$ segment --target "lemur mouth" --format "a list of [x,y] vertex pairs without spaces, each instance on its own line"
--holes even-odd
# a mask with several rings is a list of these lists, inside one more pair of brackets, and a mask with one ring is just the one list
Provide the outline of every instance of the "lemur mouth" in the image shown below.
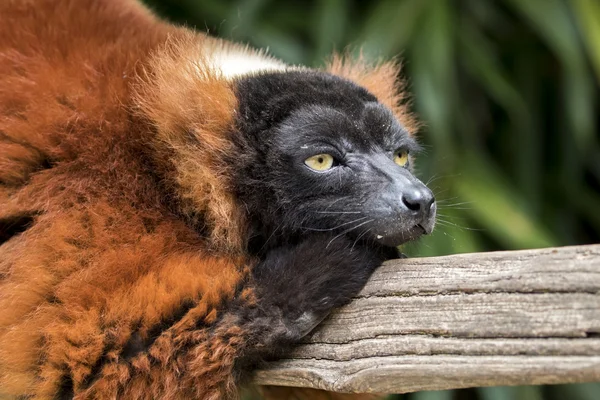
[[418,239],[421,235],[427,234],[427,231],[419,224],[414,226],[408,230],[403,231],[384,235],[375,235],[376,242],[384,246],[391,247],[396,247],[401,245],[407,242]]
[[435,225],[437,206],[435,200],[432,198],[419,207],[414,207],[411,209],[394,209],[390,207],[383,215],[381,213],[367,228],[372,232],[371,236],[375,238],[375,242],[387,246],[394,247],[432,233]]
[[428,214],[416,221],[413,220],[412,225],[406,218],[402,222],[394,219],[377,221],[369,228],[373,233],[371,236],[375,242],[387,247],[395,247],[410,241],[417,239],[421,236],[431,234],[434,228],[436,211],[434,206]]
[[433,225],[421,224],[417,224],[415,227],[416,230],[418,228],[422,230],[422,234],[427,235],[432,233],[433,229]]

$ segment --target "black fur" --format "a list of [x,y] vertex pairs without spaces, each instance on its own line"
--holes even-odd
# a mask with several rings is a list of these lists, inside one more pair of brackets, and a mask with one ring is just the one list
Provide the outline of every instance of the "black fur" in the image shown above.
[[[236,83],[239,108],[237,124],[239,132],[234,138],[238,147],[231,161],[237,172],[235,186],[238,197],[244,201],[249,211],[252,228],[251,250],[259,252],[316,232],[333,231],[387,246],[395,246],[432,230],[435,211],[433,195],[409,170],[393,163],[394,152],[400,148],[414,153],[419,146],[390,112],[364,89],[348,81],[323,73],[311,71],[298,71],[282,73],[268,73],[243,78]],[[320,152],[333,155],[339,165],[327,172],[317,174],[304,164],[305,159]],[[406,206],[405,197],[416,196],[425,199],[427,210],[415,210]]]
[[[433,195],[407,168],[394,164],[394,151],[401,149],[414,152],[419,147],[388,109],[366,90],[348,81],[312,70],[280,73],[265,73],[242,78],[236,82],[238,102],[237,131],[233,135],[237,148],[230,160],[237,174],[234,185],[238,198],[245,203],[250,221],[250,251],[261,259],[254,269],[252,278],[258,297],[258,307],[250,309],[243,305],[234,311],[251,337],[252,346],[239,365],[244,367],[254,364],[266,354],[282,349],[306,335],[335,308],[345,304],[360,291],[375,268],[385,260],[399,255],[395,246],[432,230],[435,213]],[[304,160],[319,153],[330,153],[336,160],[335,167],[325,172],[316,172],[305,165]]]
[[384,258],[374,249],[361,245],[357,246],[347,237],[336,238],[330,234],[319,234],[306,237],[298,244],[279,247],[268,253],[266,257],[253,271],[261,304],[281,310],[285,324],[290,328],[289,339],[297,339],[302,337],[327,315],[332,308],[338,307],[349,301],[364,285],[374,269],[381,264]]
[[258,299],[256,307],[249,307],[243,302],[236,308],[235,303],[230,309],[238,318],[240,326],[248,333],[246,350],[236,362],[236,368],[239,375],[243,377],[243,371],[253,370],[266,358],[281,357],[295,343],[317,326],[332,310],[349,302],[362,288],[371,274],[382,262],[386,257],[374,248],[356,244],[347,237],[336,237],[331,234],[318,234],[308,236],[295,245],[286,245],[270,251],[266,256],[253,270],[253,281]]

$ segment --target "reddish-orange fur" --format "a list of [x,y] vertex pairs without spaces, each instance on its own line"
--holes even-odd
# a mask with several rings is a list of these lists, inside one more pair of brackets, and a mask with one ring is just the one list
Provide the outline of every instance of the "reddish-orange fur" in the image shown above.
[[369,90],[372,94],[376,96],[379,102],[388,107],[402,123],[403,126],[408,130],[410,134],[415,134],[419,126],[418,122],[409,111],[406,96],[402,82],[399,78],[400,63],[392,61],[374,64],[361,57],[355,60],[349,56],[343,57],[339,55],[334,55],[325,70],[335,75],[341,76],[356,83]]
[[[77,398],[218,398],[235,392],[232,368],[237,349],[244,344],[244,335],[232,321],[222,320],[209,336],[206,330],[194,328],[199,320],[208,325],[215,321],[218,305],[233,296],[253,263],[244,256],[244,216],[229,187],[228,171],[220,156],[230,149],[226,134],[232,123],[236,100],[230,84],[202,69],[202,42],[214,39],[163,23],[134,1],[98,0],[3,0],[0,4],[0,218],[35,213],[35,223],[29,230],[0,246],[0,397],[28,395],[42,400],[54,397],[67,367],[72,371],[73,387]],[[130,370],[117,362],[100,370],[91,386],[84,380],[101,358],[113,360],[135,331],[143,338],[152,326],[171,317],[184,301],[195,300],[195,306],[151,346],[155,364],[142,355]],[[329,70],[364,85],[408,122],[395,90],[396,68],[390,64],[371,69],[335,60]],[[180,210],[190,218],[182,222],[163,204],[163,190],[177,194]],[[198,212],[205,220],[208,238],[201,238],[192,227]],[[189,147],[189,134],[204,145],[201,149]],[[240,295],[251,305],[253,293],[246,291]],[[177,352],[185,345],[190,351]]]

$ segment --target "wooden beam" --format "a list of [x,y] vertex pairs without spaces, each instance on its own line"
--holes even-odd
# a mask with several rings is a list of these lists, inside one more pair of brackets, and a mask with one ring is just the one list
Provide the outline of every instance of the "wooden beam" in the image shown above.
[[440,257],[394,260],[383,265],[353,302],[337,311],[325,321],[286,359],[270,363],[255,375],[255,384],[307,387],[343,392],[370,393],[397,393],[481,386],[564,383],[600,381],[600,245],[505,252],[465,254]]

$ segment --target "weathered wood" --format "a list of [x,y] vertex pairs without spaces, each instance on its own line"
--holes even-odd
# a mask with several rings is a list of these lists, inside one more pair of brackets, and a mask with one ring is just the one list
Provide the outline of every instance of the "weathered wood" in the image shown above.
[[352,303],[334,313],[286,359],[271,363],[256,374],[255,382],[259,384],[310,387],[343,392],[401,393],[420,390],[432,390],[478,386],[562,383],[600,381],[600,244],[524,251],[466,254],[432,258],[396,260],[387,263],[377,271],[364,289]]

